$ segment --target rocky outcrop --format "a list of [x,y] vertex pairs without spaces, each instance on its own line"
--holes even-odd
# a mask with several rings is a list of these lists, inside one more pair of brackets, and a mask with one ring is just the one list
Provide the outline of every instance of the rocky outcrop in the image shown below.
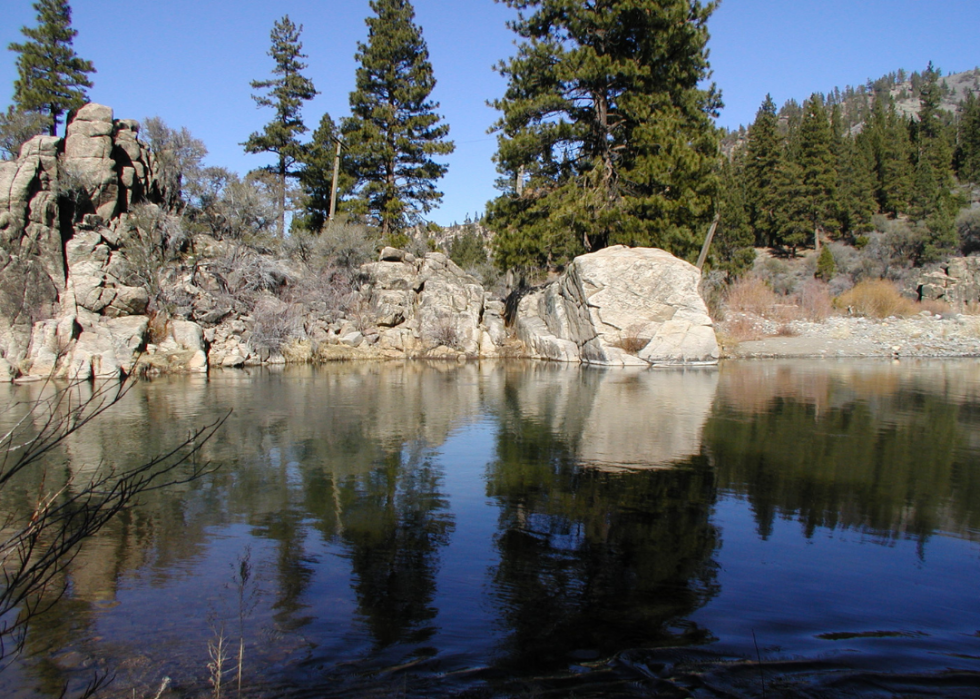
[[497,343],[492,339],[495,335],[503,345],[502,303],[491,300],[480,283],[457,266],[442,253],[427,253],[423,259],[386,247],[379,262],[365,265],[361,268],[366,280],[362,293],[373,312],[378,328],[379,344],[383,348],[414,354],[441,347],[472,356],[494,354]]
[[[154,186],[153,163],[148,149],[137,139],[139,124],[132,120],[114,120],[111,108],[91,103],[74,113],[67,126],[65,139],[40,135],[25,143],[17,160],[0,164],[0,380],[18,377],[79,379],[115,377],[135,371],[138,357],[145,352],[149,335],[148,291],[136,276],[132,259],[143,242],[129,214],[134,203],[145,203]],[[187,369],[195,370],[201,347],[195,346]],[[185,354],[188,349],[181,345],[174,350]]]
[[518,336],[535,356],[558,361],[617,366],[636,366],[717,363],[719,352],[712,323],[698,289],[700,274],[696,267],[659,249],[616,246],[576,258],[558,280],[523,298],[519,303],[516,324]]
[[[517,334],[505,324],[505,305],[441,252],[418,255],[385,247],[378,260],[354,269],[339,269],[332,260],[317,267],[304,258],[276,258],[270,249],[186,231],[167,207],[176,193],[166,189],[150,150],[138,139],[138,122],[114,119],[111,108],[90,103],[70,117],[64,140],[40,135],[24,145],[17,161],[0,163],[0,381],[49,378],[81,379],[118,377],[136,372],[206,372],[210,367],[365,358],[458,358],[524,356],[619,366],[711,362],[717,357],[713,331],[696,290],[698,274],[693,267],[657,250],[614,248],[576,259],[559,281],[524,298],[517,314]],[[180,248],[162,242],[179,230]]]
[[961,310],[968,304],[980,304],[980,257],[963,257],[950,259],[945,267],[924,274],[918,282],[919,300],[937,300],[945,302],[957,309]]

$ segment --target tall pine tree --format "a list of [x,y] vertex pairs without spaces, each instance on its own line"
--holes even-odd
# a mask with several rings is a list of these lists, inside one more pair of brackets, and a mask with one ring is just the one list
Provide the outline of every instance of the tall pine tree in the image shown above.
[[516,56],[497,68],[509,81],[504,97],[493,104],[503,114],[493,128],[499,133],[497,160],[503,194],[489,205],[488,219],[497,232],[495,247],[497,264],[505,268],[559,266],[576,253],[613,244],[654,245],[693,259],[714,213],[717,188],[718,133],[711,120],[722,103],[714,87],[701,87],[709,75],[707,20],[717,4],[695,0],[614,0],[598,3],[581,0],[503,0],[520,14],[509,25],[522,39]]
[[275,63],[273,73],[276,77],[263,81],[252,81],[251,87],[256,90],[265,90],[266,94],[252,95],[258,107],[272,107],[275,111],[275,117],[259,132],[253,133],[243,145],[247,153],[273,153],[277,158],[277,163],[264,169],[276,176],[277,232],[280,237],[284,237],[286,202],[287,178],[298,176],[296,165],[303,157],[303,147],[298,137],[308,130],[302,121],[301,110],[303,102],[311,100],[317,93],[312,82],[300,72],[308,66],[300,60],[307,57],[302,53],[302,44],[299,39],[303,26],[296,27],[287,15],[275,23],[270,35],[271,47],[268,53]]
[[417,223],[441,201],[442,194],[434,186],[447,170],[447,166],[436,162],[432,156],[452,154],[455,145],[447,139],[449,128],[435,111],[439,105],[429,99],[436,82],[421,28],[414,23],[414,8],[408,0],[371,0],[370,5],[376,16],[365,19],[369,32],[367,44],[359,43],[357,53],[356,90],[350,94],[351,117],[343,121],[342,130],[346,148],[344,160],[345,170],[355,181],[354,198],[349,204],[352,213],[364,215],[380,226],[383,235],[389,238],[402,232],[406,226]]
[[8,48],[19,54],[16,63],[18,76],[14,83],[14,103],[20,110],[40,113],[49,117],[49,135],[56,135],[59,121],[64,113],[82,107],[88,101],[85,89],[93,86],[87,74],[96,72],[92,63],[76,56],[72,44],[77,32],[71,26],[71,10],[68,0],[40,0],[32,4],[37,13],[38,27],[22,27],[21,32],[29,40],[23,43],[11,43]]
[[779,167],[782,151],[782,144],[778,132],[778,121],[775,104],[768,93],[748,133],[744,174],[746,182],[746,192],[745,197],[751,225],[755,232],[756,244],[760,246],[774,245],[777,237],[774,220],[777,203],[774,182]]
[[803,115],[799,130],[799,148],[797,156],[801,170],[804,200],[802,204],[806,219],[810,223],[815,248],[836,230],[835,203],[837,180],[835,157],[833,151],[833,135],[830,122],[821,95],[815,94],[805,103]]

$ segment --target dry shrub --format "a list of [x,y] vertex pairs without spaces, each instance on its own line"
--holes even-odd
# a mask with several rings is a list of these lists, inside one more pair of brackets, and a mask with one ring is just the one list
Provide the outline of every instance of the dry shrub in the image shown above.
[[799,335],[799,332],[788,323],[784,323],[776,330],[776,335],[782,337],[794,337]]
[[763,334],[757,324],[752,318],[746,317],[737,317],[725,322],[718,332],[719,342],[724,346],[730,346],[745,341],[751,341],[761,339]]
[[459,334],[456,326],[451,317],[443,317],[437,319],[429,329],[428,335],[429,339],[437,345],[448,347],[454,349],[461,350],[463,345],[462,339]]
[[618,347],[628,353],[634,355],[638,354],[650,341],[651,338],[640,336],[645,326],[641,324],[634,324],[621,331],[618,341],[612,343],[613,346]]
[[726,306],[729,311],[755,314],[760,316],[771,312],[780,299],[765,282],[755,277],[743,277],[730,286],[726,295]]
[[902,296],[896,286],[890,281],[880,279],[862,281],[850,290],[845,292],[835,299],[834,305],[839,308],[855,315],[877,318],[886,318],[892,316],[909,316],[915,314],[918,310],[917,304],[913,301]]
[[259,300],[252,314],[254,321],[254,326],[251,338],[251,344],[257,348],[263,348],[278,352],[289,342],[302,337],[304,333],[301,313],[293,306],[272,297],[266,297]]
[[823,321],[833,313],[833,302],[830,292],[828,283],[814,278],[809,280],[803,284],[797,294],[798,305],[802,316],[811,321]]

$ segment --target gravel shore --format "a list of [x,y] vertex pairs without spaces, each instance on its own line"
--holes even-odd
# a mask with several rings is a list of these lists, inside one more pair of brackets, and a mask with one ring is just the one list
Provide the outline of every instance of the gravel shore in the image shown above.
[[[724,358],[814,357],[980,357],[980,316],[949,314],[941,316],[924,313],[908,318],[891,317],[883,320],[853,317],[833,317],[821,322],[799,321],[780,322],[737,313],[716,324]],[[737,342],[731,338],[749,334],[753,338]]]

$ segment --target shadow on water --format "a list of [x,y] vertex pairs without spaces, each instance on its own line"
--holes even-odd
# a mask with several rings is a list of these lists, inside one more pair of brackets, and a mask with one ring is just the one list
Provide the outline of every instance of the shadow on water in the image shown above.
[[[955,697],[976,691],[980,660],[980,605],[963,590],[979,569],[975,546],[980,528],[980,364],[967,362],[918,363],[746,362],[688,371],[607,371],[517,362],[502,364],[367,364],[252,372],[216,372],[210,379],[174,378],[139,385],[109,420],[66,444],[47,467],[0,493],[4,512],[22,512],[41,483],[100,462],[130,463],[180,440],[189,428],[233,407],[232,419],[203,452],[222,468],[210,478],[154,494],[99,533],[67,571],[68,595],[34,628],[25,657],[0,675],[4,696],[57,696],[65,682],[76,688],[99,666],[115,670],[119,695],[152,696],[164,674],[176,678],[171,696],[207,696],[207,615],[233,626],[229,570],[246,546],[253,550],[259,603],[245,623],[249,696],[762,696],[810,696],[932,692]],[[909,591],[926,578],[947,576],[948,585],[928,588],[935,604],[916,618],[875,611],[889,602],[860,586],[880,578]],[[851,582],[825,561],[860,561],[870,577]],[[39,389],[10,387],[7,405]],[[917,562],[910,568],[902,557],[910,546]],[[922,620],[946,605],[945,617]]]

